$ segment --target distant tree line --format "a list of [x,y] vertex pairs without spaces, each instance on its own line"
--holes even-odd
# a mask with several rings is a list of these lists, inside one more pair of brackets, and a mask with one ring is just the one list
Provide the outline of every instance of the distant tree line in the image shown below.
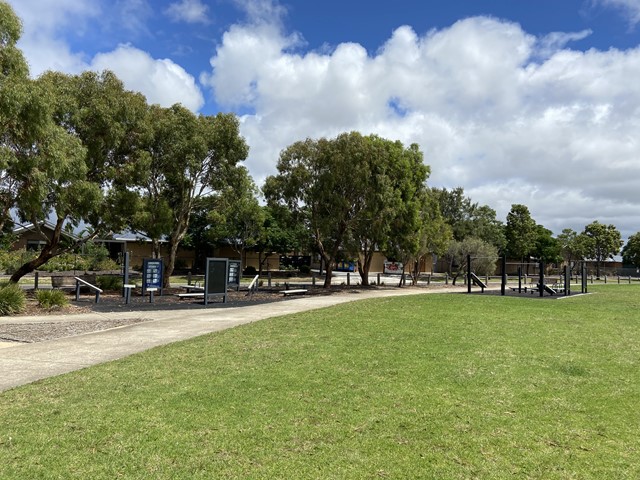
[[[619,253],[623,242],[615,226],[592,222],[579,233],[566,229],[555,238],[550,230],[534,222],[526,206],[514,204],[503,224],[491,207],[472,202],[461,187],[449,190],[428,187],[429,169],[417,145],[405,146],[400,142],[355,132],[345,133],[331,139],[307,139],[296,142],[281,151],[276,174],[268,177],[260,190],[242,164],[249,150],[239,131],[239,122],[234,114],[196,115],[178,104],[167,108],[148,104],[141,94],[128,91],[112,72],[71,75],[51,71],[31,80],[23,54],[16,46],[21,34],[21,23],[5,1],[0,3],[0,240],[5,249],[10,246],[13,222],[31,223],[37,231],[45,219],[54,224],[53,237],[40,232],[45,243],[37,255],[18,267],[10,279],[15,282],[59,255],[76,251],[88,242],[126,229],[146,234],[151,240],[155,254],[159,255],[161,242],[167,242],[169,251],[165,269],[165,286],[174,270],[178,246],[191,247],[202,257],[215,245],[231,245],[241,257],[247,248],[258,252],[260,271],[272,255],[298,252],[319,255],[325,270],[325,286],[330,287],[334,263],[344,258],[357,261],[363,285],[367,285],[374,252],[381,252],[400,263],[417,278],[421,266],[436,257],[446,259],[448,272],[456,278],[465,268],[467,255],[484,259],[473,266],[482,270],[495,270],[495,258],[504,254],[524,262],[535,259],[551,263],[596,260],[599,269],[603,261]],[[631,237],[621,254],[627,263],[640,267],[640,233]],[[76,237],[64,236],[64,231],[79,233]]]

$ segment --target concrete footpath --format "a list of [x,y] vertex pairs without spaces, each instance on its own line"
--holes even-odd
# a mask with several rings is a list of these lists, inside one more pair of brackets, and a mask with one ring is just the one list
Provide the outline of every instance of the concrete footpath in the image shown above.
[[3,344],[6,348],[0,348],[0,391],[26,384],[42,379],[125,357],[151,348],[272,317],[279,316],[331,306],[362,299],[429,293],[434,291],[420,289],[391,289],[354,291],[324,296],[309,296],[270,303],[239,307],[108,313],[92,313],[75,315],[38,317],[13,317],[11,321],[23,323],[46,321],[50,322],[88,319],[129,319],[138,317],[150,320],[141,323],[70,337],[30,344]]

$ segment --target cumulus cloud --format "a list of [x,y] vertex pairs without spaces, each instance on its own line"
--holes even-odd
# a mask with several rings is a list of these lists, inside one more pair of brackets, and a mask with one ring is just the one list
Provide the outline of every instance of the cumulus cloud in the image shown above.
[[117,49],[111,52],[96,55],[91,64],[92,70],[111,70],[123,81],[127,89],[142,92],[150,103],[156,103],[166,107],[176,103],[181,103],[192,111],[198,111],[204,103],[204,98],[193,77],[187,73],[184,69],[169,59],[154,59],[149,54],[130,45],[120,45]]
[[208,24],[210,21],[208,17],[208,9],[210,8],[199,0],[181,0],[181,1],[170,4],[165,13],[170,19],[177,22],[198,23]]
[[62,32],[72,27],[78,36],[82,36],[89,27],[89,22],[93,19],[98,18],[102,12],[99,0],[8,0],[12,7],[18,16],[22,19],[24,30],[19,46],[23,51],[29,63],[32,76],[36,76],[47,70],[56,70],[76,73],[86,68],[86,55],[82,52],[73,51],[62,38]]
[[252,148],[248,165],[258,181],[273,173],[280,149],[305,137],[333,136],[343,131],[357,130],[420,145],[432,170],[431,185],[451,187],[463,186],[473,199],[493,206],[503,219],[513,203],[527,203],[537,221],[558,232],[567,227],[579,229],[594,219],[617,224],[628,235],[640,226],[640,163],[637,158],[640,121],[640,84],[628,80],[640,76],[640,49],[581,52],[567,48],[569,42],[584,38],[591,32],[555,33],[540,38],[527,33],[517,24],[486,17],[465,18],[447,28],[420,35],[408,26],[398,28],[373,56],[356,43],[343,43],[328,53],[300,52],[295,47],[300,38],[284,34],[279,23],[258,22],[230,27],[211,59],[212,71],[200,78],[210,86],[218,104],[250,112],[242,116],[242,130]]
[[202,93],[194,78],[181,67],[170,59],[154,59],[147,53],[128,44],[119,46],[114,50],[91,55],[73,50],[63,33],[71,29],[80,37],[100,19],[107,23],[120,18],[128,18],[127,23],[120,22],[124,28],[145,29],[144,22],[151,10],[146,0],[119,0],[107,13],[103,9],[103,2],[96,0],[11,0],[12,6],[23,21],[24,31],[20,46],[29,62],[32,76],[37,76],[47,70],[55,70],[74,74],[88,69],[99,70],[112,69],[123,81],[127,89],[143,92],[149,102],[166,106],[179,103],[196,112],[205,104]]

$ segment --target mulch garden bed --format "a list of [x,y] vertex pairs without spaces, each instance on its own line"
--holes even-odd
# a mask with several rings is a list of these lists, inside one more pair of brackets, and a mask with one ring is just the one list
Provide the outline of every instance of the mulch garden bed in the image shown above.
[[[286,297],[281,293],[284,287],[264,287],[248,296],[247,290],[229,291],[227,295],[227,302],[223,304],[221,298],[211,300],[206,307],[202,298],[181,299],[175,294],[184,293],[183,289],[165,289],[162,295],[155,294],[152,304],[148,294],[144,297],[140,295],[139,291],[132,294],[130,303],[126,304],[120,292],[105,292],[101,294],[99,303],[95,303],[95,295],[90,293],[82,293],[78,301],[75,300],[75,292],[69,292],[70,304],[64,307],[44,309],[38,305],[32,292],[28,293],[27,306],[23,314],[9,317],[0,317],[0,347],[14,344],[39,342],[78,335],[153,320],[153,316],[144,313],[160,310],[184,309],[222,308],[237,307],[288,300],[295,297]],[[307,291],[306,295],[330,295],[357,291],[363,288],[377,288],[375,287],[357,287],[335,286],[330,289],[318,287],[305,287]],[[110,318],[82,318],[81,314],[92,313],[130,312],[131,316],[116,319]],[[59,315],[65,315],[64,319],[60,319]],[[33,317],[42,317],[35,321]],[[27,316],[31,318],[26,322]],[[21,322],[21,317],[26,320]]]

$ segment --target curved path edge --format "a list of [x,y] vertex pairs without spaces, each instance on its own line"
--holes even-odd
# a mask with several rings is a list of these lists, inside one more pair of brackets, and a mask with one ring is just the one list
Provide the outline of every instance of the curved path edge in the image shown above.
[[[138,314],[148,320],[143,322],[121,327],[36,343],[20,344],[0,349],[0,392],[43,379],[114,360],[155,347],[269,318],[322,308],[363,299],[433,293],[439,290],[411,289],[361,291],[323,296],[302,297],[272,303],[238,307],[198,310],[172,310],[144,312],[93,313],[78,315],[78,319],[101,318],[130,318]],[[31,321],[43,321],[40,317]],[[68,319],[68,315],[57,320]]]

